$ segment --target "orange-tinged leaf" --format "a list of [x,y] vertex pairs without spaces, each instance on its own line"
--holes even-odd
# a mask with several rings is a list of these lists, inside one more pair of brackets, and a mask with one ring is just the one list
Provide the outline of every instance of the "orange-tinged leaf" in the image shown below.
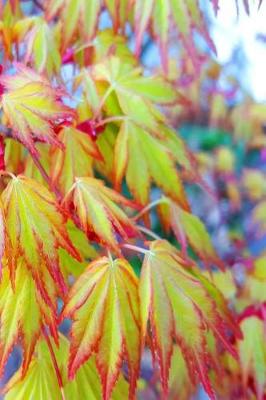
[[168,232],[170,225],[181,246],[183,253],[186,254],[188,242],[190,245],[207,267],[216,266],[224,270],[224,265],[222,261],[218,256],[213,246],[209,235],[202,221],[195,215],[184,210],[172,201],[164,197],[162,203],[158,205],[158,209],[162,222]]
[[33,56],[36,71],[41,72],[46,72],[50,77],[54,73],[58,73],[60,68],[61,60],[59,51],[55,40],[55,36],[53,31],[49,25],[40,17],[35,17],[33,21],[34,23],[32,28],[28,34],[27,39],[27,43],[26,60],[24,61],[30,60]]
[[17,400],[34,399],[43,400],[51,398],[58,399],[62,399],[62,393],[58,384],[57,378],[51,358],[48,347],[45,341],[41,340],[36,347],[35,354],[25,375],[23,377],[21,368],[15,373],[4,388],[5,399],[10,400]]
[[[1,279],[2,269],[2,259],[4,255],[5,251],[5,249],[9,250],[11,249],[7,249],[7,243],[8,239],[6,235],[6,223],[4,213],[3,205],[1,199],[0,200],[0,277]],[[9,256],[8,253],[7,256]]]
[[35,139],[59,146],[61,145],[53,129],[55,125],[67,119],[71,119],[74,114],[73,110],[63,104],[59,99],[62,94],[62,90],[56,90],[43,78],[31,70],[20,66],[16,75],[12,76],[2,76],[0,80],[1,84],[5,87],[6,91],[2,96],[1,102],[1,106],[11,128],[13,136],[25,145],[34,156],[39,155],[34,144]]
[[256,392],[256,399],[263,400],[266,388],[266,344],[265,325],[262,320],[255,316],[252,316],[241,320],[241,328],[244,336],[243,340],[238,342],[239,353],[243,383],[246,388],[247,388],[249,378],[253,378],[255,382]]
[[54,17],[54,16],[59,14],[62,21],[62,47],[64,51],[67,47],[67,46],[74,42],[75,37],[78,35],[85,43],[92,39],[96,31],[99,14],[101,10],[101,0],[90,1],[86,0],[49,0],[46,7],[48,21]]
[[140,339],[138,281],[129,263],[123,259],[110,260],[105,256],[90,263],[86,270],[77,280],[71,289],[61,317],[68,317],[73,318],[73,324],[71,330],[71,342],[69,364],[69,375],[72,379],[77,370],[92,354],[96,352],[96,362],[101,378],[103,390],[103,399],[108,400],[118,376],[123,360],[127,362],[129,371],[130,391],[130,398],[133,398],[139,370],[140,354]]
[[219,291],[194,268],[192,260],[184,260],[181,253],[164,240],[158,240],[150,243],[150,247],[145,256],[141,273],[140,286],[140,298],[142,322],[142,329],[145,335],[147,328],[148,319],[150,321],[152,335],[154,356],[159,361],[162,383],[165,393],[168,389],[168,378],[174,340],[176,340],[181,349],[187,364],[192,380],[195,373],[197,374],[209,396],[214,399],[214,394],[208,376],[208,368],[211,364],[211,354],[206,345],[206,333],[209,329],[223,345],[235,356],[236,352],[225,335],[225,328],[232,328],[235,334],[240,336],[240,332],[227,309],[225,301]]
[[71,243],[68,236],[65,225],[65,218],[61,212],[54,198],[46,188],[32,179],[20,175],[16,177],[13,176],[2,194],[3,203],[6,216],[7,230],[10,239],[14,264],[11,272],[12,280],[15,273],[16,263],[20,255],[24,256],[27,264],[30,269],[39,289],[43,291],[43,295],[45,295],[45,290],[43,283],[43,279],[44,269],[48,269],[51,276],[58,284],[63,294],[65,290],[65,284],[59,268],[57,248],[61,247],[67,251],[74,257],[79,259],[79,255]]
[[[61,399],[63,391],[65,400],[86,399],[95,400],[99,400],[101,396],[101,386],[94,357],[87,361],[79,370],[76,375],[74,380],[70,381],[67,378],[67,360],[69,349],[69,341],[60,333],[59,347],[52,346],[62,379],[63,383],[62,391],[59,387],[56,374],[49,349],[46,342],[42,339],[37,345],[35,354],[25,375],[21,377],[21,368],[13,375],[4,388],[5,399],[10,400],[17,400],[36,399],[40,400],[55,399]],[[119,400],[128,398],[128,385],[123,376],[120,376],[116,384],[110,400]]]
[[[172,86],[161,77],[157,76],[147,77],[142,76],[142,70],[124,62],[118,57],[113,56],[100,63],[94,65],[92,72],[92,76],[97,82],[107,84],[106,89],[103,95],[107,102],[108,98],[115,95],[115,99],[112,98],[112,107],[116,99],[118,105],[124,114],[135,122],[150,129],[157,129],[157,119],[164,119],[154,104],[160,104],[167,105],[177,102],[179,96],[176,90],[173,89]],[[117,108],[113,114],[117,116]]]
[[57,137],[64,146],[64,149],[56,147],[52,148],[51,160],[53,167],[51,173],[51,178],[53,183],[58,183],[63,192],[66,193],[71,187],[75,181],[75,177],[86,176],[93,176],[92,164],[94,159],[101,159],[101,156],[96,144],[90,138],[90,137],[77,129],[73,127],[64,127],[59,133]]
[[10,172],[15,173],[21,172],[21,171],[23,167],[24,146],[18,142],[14,139],[10,138],[6,138],[5,141],[5,162],[6,170]]
[[122,123],[116,142],[114,156],[114,171],[116,187],[120,186],[123,175],[125,175],[128,186],[133,195],[140,204],[144,204],[148,202],[151,181],[154,181],[161,189],[181,206],[185,209],[189,209],[189,207],[181,180],[176,169],[175,163],[171,154],[167,147],[155,137],[143,128],[131,121],[126,121]]
[[25,372],[31,359],[35,346],[37,340],[40,334],[42,326],[48,324],[53,335],[57,340],[57,319],[56,315],[57,303],[57,293],[54,283],[48,275],[45,278],[45,285],[49,287],[50,304],[43,300],[27,267],[23,258],[20,258],[17,263],[17,267],[15,280],[12,286],[8,269],[4,267],[3,275],[0,286],[0,350],[1,348],[0,371],[2,372],[8,358],[15,344],[20,343],[23,349],[23,373]]
[[[213,50],[215,50],[214,45],[206,29],[205,23],[197,1],[198,0],[136,0],[134,11],[134,27],[136,39],[135,51],[139,57],[145,32],[149,30],[150,25],[152,28],[152,32],[160,47],[162,60],[165,70],[167,70],[168,63],[167,56],[168,50],[167,48],[172,24],[170,23],[173,22],[175,27],[178,31],[183,42],[185,49],[194,46],[192,32],[196,30],[202,35],[209,46]],[[193,55],[191,51],[188,51],[188,55],[192,57],[193,61]],[[188,40],[193,43],[188,44]]]
[[123,238],[128,238],[128,236],[135,235],[137,231],[134,225],[124,212],[116,203],[123,205],[132,207],[132,203],[118,193],[104,185],[103,181],[93,178],[76,178],[75,183],[67,195],[65,201],[70,207],[72,202],[73,203],[82,228],[87,235],[93,237],[117,251],[118,249],[118,243],[114,232],[116,232]]
[[192,396],[196,391],[196,387],[193,383],[190,378],[188,369],[186,363],[182,354],[182,352],[178,346],[174,346],[169,378],[169,391],[168,400],[186,400],[192,397]]

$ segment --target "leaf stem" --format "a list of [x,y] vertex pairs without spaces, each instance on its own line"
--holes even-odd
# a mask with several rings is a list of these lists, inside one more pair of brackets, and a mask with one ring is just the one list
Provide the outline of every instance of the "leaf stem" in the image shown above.
[[122,244],[123,247],[140,253],[147,255],[146,254],[150,252],[150,250],[142,248],[141,247],[129,244]]
[[14,179],[17,177],[11,172],[3,170],[0,170],[0,176],[7,176],[13,179]]
[[135,221],[139,219],[140,217],[146,213],[151,209],[159,204],[168,203],[168,201],[165,197],[161,197],[161,198],[155,200],[150,203],[146,206],[137,214],[132,218]]
[[48,348],[51,356],[52,361],[55,371],[59,387],[61,392],[62,398],[62,400],[66,400],[65,397],[63,386],[63,382],[61,373],[58,365],[54,351],[49,337],[44,326],[42,326],[42,332],[47,343]]
[[137,228],[144,233],[153,238],[156,240],[162,240],[162,238],[154,232],[147,228],[140,225],[137,225]]
[[100,121],[96,123],[95,122],[95,126],[96,128],[111,122],[122,121],[126,120],[129,118],[126,116],[116,116],[112,117],[109,117]]
[[101,99],[98,109],[96,110],[94,114],[94,119],[93,117],[94,121],[95,121],[101,112],[103,106],[109,96],[113,90],[114,89],[113,85],[110,85]]

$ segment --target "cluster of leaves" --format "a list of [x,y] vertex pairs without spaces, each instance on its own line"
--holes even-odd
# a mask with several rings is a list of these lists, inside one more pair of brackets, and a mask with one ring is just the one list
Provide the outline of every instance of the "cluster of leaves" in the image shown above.
[[[219,67],[204,68],[193,36],[195,31],[201,34],[211,49],[215,50],[197,1],[113,0],[65,0],[32,2],[28,10],[19,0],[10,0],[1,4],[0,36],[2,45],[0,154],[1,174],[0,235],[1,276],[0,287],[0,373],[4,373],[7,362],[15,346],[22,348],[21,366],[2,389],[6,399],[54,398],[133,399],[138,389],[140,396],[148,389],[141,378],[145,371],[143,359],[150,348],[153,359],[154,392],[166,398],[189,398],[200,382],[212,400],[217,394],[229,399],[236,392],[262,399],[265,392],[266,353],[263,338],[265,274],[262,265],[266,258],[256,259],[245,285],[236,288],[231,271],[219,256],[203,223],[191,210],[189,187],[196,183],[205,192],[213,192],[202,177],[205,172],[202,154],[193,154],[175,128],[175,121],[184,122],[191,109],[196,117],[201,113],[200,85],[206,75],[215,80],[219,73]],[[149,71],[140,63],[147,33],[160,45],[163,71]],[[238,196],[229,178],[233,176],[234,161],[228,162],[232,154],[221,148],[217,163],[209,169],[228,184],[228,196]],[[181,69],[173,67],[167,51],[171,35],[178,35],[184,53]],[[254,222],[265,232],[265,189],[254,211]],[[217,116],[217,105],[211,109],[212,120],[223,126],[229,111]],[[185,68],[192,68],[190,84],[185,90],[180,77]],[[237,116],[239,111],[236,107],[229,118],[236,132],[242,131]],[[107,14],[113,29],[99,30],[99,20]],[[251,104],[249,109],[257,123],[261,108]],[[154,207],[162,228],[160,236],[154,227]],[[135,41],[135,53],[130,51],[129,40],[132,36]],[[242,180],[247,186],[255,179],[246,177]],[[225,102],[225,93],[213,92]],[[213,1],[214,10],[218,11],[218,1]],[[254,339],[258,343],[254,352],[252,347]],[[254,128],[250,117],[250,131]],[[222,375],[227,385],[221,383]]]

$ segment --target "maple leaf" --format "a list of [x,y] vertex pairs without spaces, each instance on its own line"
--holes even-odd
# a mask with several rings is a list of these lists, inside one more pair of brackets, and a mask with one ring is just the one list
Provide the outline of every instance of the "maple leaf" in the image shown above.
[[193,394],[195,394],[196,388],[190,378],[188,369],[186,363],[182,354],[182,352],[178,346],[174,346],[169,377],[169,391],[168,400],[186,400],[192,397]]
[[[243,5],[244,9],[249,16],[250,12],[249,0],[242,0]],[[216,16],[219,10],[219,0],[211,0]],[[258,10],[260,8],[263,1],[264,0],[257,0],[257,6]],[[238,16],[239,14],[239,4],[238,0],[235,0],[237,12]],[[255,4],[255,1],[254,2]]]
[[132,235],[136,235],[137,231],[134,225],[121,208],[115,203],[119,203],[123,205],[133,207],[134,204],[113,190],[105,186],[103,181],[93,178],[76,178],[75,183],[65,198],[65,202],[70,208],[73,201],[75,210],[79,219],[81,227],[88,236],[93,236],[102,243],[106,244],[116,251],[119,251],[117,239],[114,232],[117,232],[123,238],[127,238]]
[[260,256],[254,260],[252,268],[249,268],[246,272],[247,278],[243,284],[242,293],[243,301],[248,300],[254,303],[260,303],[266,302],[266,273],[265,269],[266,261],[266,255],[265,253]]
[[5,399],[10,400],[21,400],[33,398],[40,399],[47,399],[51,398],[60,399],[62,398],[62,393],[58,383],[57,377],[54,368],[49,350],[45,341],[41,340],[36,347],[35,355],[30,364],[25,375],[23,377],[21,368],[15,373],[4,388]]
[[81,261],[78,261],[71,256],[67,251],[63,249],[59,249],[59,254],[60,268],[66,279],[70,276],[77,278],[84,271],[88,264],[88,260],[92,260],[100,256],[99,255],[95,248],[89,243],[87,237],[83,231],[77,228],[77,226],[70,219],[67,224],[67,230],[72,243],[79,252],[81,256]]
[[216,271],[203,271],[203,275],[207,277],[207,279],[211,281],[220,292],[221,292],[225,299],[230,300],[234,299],[237,293],[237,287],[234,278],[233,272],[229,269],[225,270],[227,271],[214,270]]
[[74,111],[62,103],[59,99],[63,94],[62,90],[57,90],[53,89],[46,79],[37,74],[33,71],[20,65],[16,74],[12,76],[3,75],[0,79],[0,83],[5,87],[6,91],[2,96],[1,100],[1,104],[5,116],[12,130],[12,135],[25,145],[34,156],[39,155],[34,144],[34,139],[50,143],[58,146],[62,146],[53,129],[55,125],[67,119],[71,119],[74,115]]
[[46,16],[49,22],[54,16],[59,14],[62,22],[62,49],[65,50],[74,40],[77,35],[82,38],[85,43],[92,39],[95,34],[98,22],[98,18],[101,10],[101,0],[90,1],[84,0],[48,0],[46,3]]
[[125,29],[125,25],[127,21],[130,14],[130,3],[126,0],[121,0],[117,1],[111,0],[105,0],[105,3],[112,18],[115,32],[122,28],[123,30]]
[[[65,284],[58,265],[58,255],[57,250],[60,246],[67,251],[74,257],[79,259],[79,255],[71,243],[67,234],[65,223],[66,218],[61,212],[52,195],[45,187],[33,180],[22,175],[17,176],[13,176],[2,194],[2,199],[6,216],[7,232],[10,238],[11,245],[14,262],[12,267],[11,276],[13,277],[15,273],[16,263],[20,255],[24,256],[27,264],[30,269],[40,291],[44,286],[43,279],[44,269],[43,264],[48,270],[50,274],[57,283],[61,289],[63,294],[65,290]],[[43,288],[43,296],[46,292]]]
[[223,270],[225,269],[223,262],[218,256],[212,245],[210,237],[202,221],[196,216],[184,210],[172,201],[164,197],[158,206],[158,210],[161,221],[167,232],[171,227],[178,241],[181,245],[182,252],[185,256],[187,252],[187,242],[190,244],[194,251],[198,254],[199,258],[203,260],[208,268],[212,265],[217,266]]
[[[153,33],[160,46],[163,66],[167,69],[167,47],[169,38],[170,24],[170,20],[172,20],[179,32],[185,48],[191,47],[193,43],[192,31],[197,30],[204,38],[211,49],[215,52],[215,47],[209,35],[201,12],[198,6],[197,0],[191,0],[187,1],[183,0],[167,0],[163,1],[149,0],[136,0],[134,10],[135,17],[134,22],[136,41],[135,53],[139,56],[140,54],[141,48],[143,41],[143,37],[149,25],[151,25]],[[188,55],[192,55],[189,51]]]
[[225,335],[225,327],[231,329],[238,338],[242,336],[227,308],[225,300],[213,284],[196,271],[192,261],[184,260],[181,253],[164,240],[158,240],[150,243],[150,248],[145,255],[140,280],[140,300],[143,335],[146,333],[148,320],[150,321],[153,342],[152,347],[155,358],[159,361],[163,389],[167,394],[168,386],[168,377],[174,340],[176,340],[181,349],[187,364],[192,381],[196,372],[209,396],[214,399],[213,391],[208,376],[208,365],[212,365],[210,352],[206,345],[206,333],[209,329],[223,344],[227,350],[236,356],[236,352]]
[[90,138],[90,137],[74,127],[65,127],[58,133],[57,137],[64,146],[64,150],[57,147],[52,147],[51,160],[53,167],[51,175],[52,182],[56,184],[59,183],[60,187],[65,194],[69,190],[75,181],[75,177],[82,176],[93,176],[92,164],[94,159],[102,159],[101,155],[97,146]]
[[1,10],[0,31],[1,43],[4,50],[3,57],[6,59],[12,60],[13,56],[12,51],[12,45],[15,38],[15,29],[17,21],[20,16],[20,12],[18,4],[14,5],[14,1],[12,0],[1,4]]
[[116,127],[112,124],[107,124],[105,128],[103,133],[98,137],[96,142],[102,156],[103,160],[101,161],[96,160],[95,165],[97,171],[105,177],[111,182],[114,180],[114,148],[117,135],[117,131]]
[[[99,400],[101,391],[100,380],[97,371],[94,357],[87,361],[76,374],[75,380],[71,381],[67,381],[67,360],[69,349],[69,341],[60,333],[59,347],[52,346],[53,351],[58,365],[62,380],[62,389],[58,384],[58,380],[51,357],[50,351],[45,340],[40,340],[36,347],[36,351],[34,356],[25,375],[21,378],[21,368],[16,372],[9,381],[4,388],[5,399],[10,400],[41,399],[45,400],[50,398],[61,399],[64,393],[64,400],[70,400],[82,398],[88,398],[92,400]],[[119,400],[127,397],[128,389],[127,381],[121,376],[117,382],[110,400]]]
[[[159,111],[155,108],[153,103],[165,105],[173,104],[179,100],[179,95],[177,91],[161,77],[157,76],[145,77],[141,76],[142,70],[124,62],[119,57],[113,56],[100,63],[94,65],[91,72],[93,79],[100,83],[105,83],[103,97],[105,100],[105,104],[109,107],[109,111],[115,111],[111,114],[116,115],[120,108],[125,115],[136,122],[146,127],[156,129],[157,127],[157,119],[163,118]],[[119,107],[116,106],[117,101]]]
[[155,137],[150,134],[149,132],[133,122],[128,120],[122,123],[116,141],[114,153],[114,172],[116,188],[119,188],[124,174],[126,177],[126,181],[131,192],[140,204],[144,204],[148,202],[151,179],[182,207],[189,210],[189,206],[185,194],[181,180],[176,169],[175,163],[167,147]]
[[1,352],[0,369],[0,373],[2,373],[7,360],[15,344],[19,342],[22,346],[23,352],[23,362],[22,371],[25,373],[32,356],[36,343],[41,332],[42,326],[48,325],[55,339],[57,339],[57,319],[56,315],[57,305],[57,290],[52,280],[47,274],[45,277],[45,284],[49,289],[49,305],[42,297],[35,284],[23,258],[19,258],[17,262],[15,279],[13,283],[11,282],[8,268],[4,268],[3,275],[0,286],[0,346]]
[[137,378],[139,370],[140,352],[139,302],[138,293],[138,281],[129,263],[123,259],[110,260],[106,257],[102,257],[89,264],[86,270],[77,280],[70,290],[68,299],[62,313],[62,318],[73,318],[73,324],[71,330],[71,341],[69,363],[69,377],[72,378],[79,367],[96,351],[96,362],[101,378],[103,390],[103,399],[108,399],[118,376],[123,360],[127,362],[129,372],[130,390],[130,398],[133,398]]
[[27,48],[25,58],[25,64],[33,55],[34,63],[37,72],[46,72],[50,76],[53,72],[58,73],[60,68],[61,60],[60,54],[57,46],[55,41],[55,37],[54,33],[51,28],[41,17],[32,18],[32,27],[27,34]]
[[256,391],[256,398],[259,400],[263,400],[266,387],[266,349],[265,342],[266,338],[265,333],[265,326],[263,321],[259,318],[255,316],[251,316],[243,319],[240,324],[244,336],[243,340],[238,342],[239,355],[240,359],[243,384],[247,390],[248,382],[250,377],[254,378]]
[[4,255],[6,247],[7,247],[7,241],[8,239],[6,235],[6,223],[5,218],[2,201],[0,199],[0,277],[1,279],[2,269],[2,259]]
[[14,139],[10,138],[5,138],[4,143],[5,141],[5,160],[6,170],[10,172],[15,173],[22,170],[23,164],[23,146],[18,142]]

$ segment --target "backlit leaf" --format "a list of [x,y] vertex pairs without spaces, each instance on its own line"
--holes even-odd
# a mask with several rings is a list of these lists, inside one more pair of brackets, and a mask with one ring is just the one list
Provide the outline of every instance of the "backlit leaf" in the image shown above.
[[86,176],[93,176],[92,164],[94,159],[101,159],[101,156],[95,143],[91,140],[89,136],[73,127],[64,127],[59,133],[57,137],[64,146],[64,149],[56,147],[52,148],[52,155],[51,160],[53,167],[51,173],[52,183],[58,183],[63,192],[66,193],[74,183],[75,177]]
[[60,54],[57,46],[55,37],[54,33],[47,23],[41,18],[36,17],[34,20],[34,25],[28,34],[27,41],[26,61],[33,57],[36,71],[40,72],[47,72],[49,76],[53,73],[58,73],[60,68],[61,60]]
[[219,291],[193,267],[193,261],[182,259],[182,254],[164,240],[158,240],[150,243],[150,247],[145,256],[141,272],[140,287],[140,298],[143,333],[147,331],[148,320],[150,321],[154,355],[159,362],[161,373],[162,386],[167,393],[169,370],[174,340],[176,340],[181,349],[189,370],[192,381],[195,373],[197,374],[209,396],[215,398],[208,376],[208,366],[212,365],[210,352],[206,345],[206,334],[209,329],[230,353],[236,355],[235,351],[226,336],[225,329],[229,327],[237,336],[241,336],[240,332],[228,310],[225,301]]
[[55,125],[67,119],[71,119],[74,114],[73,110],[65,106],[59,99],[63,92],[53,89],[47,81],[33,71],[19,65],[17,74],[13,76],[1,76],[0,83],[5,87],[6,91],[2,96],[1,101],[1,106],[12,130],[13,136],[26,146],[33,155],[38,155],[37,151],[34,144],[34,139],[60,146],[60,142],[57,138],[53,129]]
[[119,133],[116,141],[114,157],[114,170],[116,187],[119,187],[124,174],[130,190],[136,199],[140,204],[144,204],[148,202],[151,181],[153,181],[168,195],[185,209],[189,208],[181,180],[176,169],[175,163],[170,152],[164,144],[150,134],[150,133],[134,123],[129,121],[124,121],[121,125]]
[[[5,399],[10,400],[22,400],[29,399],[48,400],[51,396],[55,399],[62,399],[62,392],[65,400],[72,400],[82,398],[87,398],[93,400],[99,400],[101,396],[101,388],[99,376],[98,377],[94,356],[89,360],[80,368],[75,377],[75,380],[67,381],[67,360],[69,349],[69,341],[62,335],[60,335],[59,349],[53,345],[53,349],[62,378],[64,386],[60,389],[49,349],[45,341],[41,340],[38,344],[36,349],[36,353],[33,358],[27,372],[23,378],[21,378],[21,369],[17,371],[4,388]],[[120,376],[117,382],[110,400],[118,400],[127,398],[128,389],[128,385],[124,378]]]
[[85,43],[92,39],[95,33],[98,21],[98,17],[101,10],[101,0],[90,1],[86,0],[48,0],[46,8],[48,21],[49,20],[59,13],[62,21],[62,48],[65,50],[70,43],[71,43],[77,34],[82,38]]
[[263,400],[266,387],[266,345],[265,326],[263,321],[255,316],[252,316],[241,320],[241,328],[243,332],[244,339],[238,342],[239,353],[242,370],[242,374],[243,382],[246,388],[250,377],[254,378],[257,398],[259,400]]
[[31,359],[36,343],[41,332],[42,327],[47,323],[56,340],[58,334],[57,331],[56,314],[57,304],[56,300],[57,292],[54,282],[49,277],[47,273],[45,277],[45,285],[49,291],[49,301],[43,299],[34,282],[30,272],[27,267],[23,258],[20,258],[17,263],[15,280],[12,286],[8,269],[4,267],[3,276],[0,285],[0,350],[1,355],[0,364],[0,371],[2,372],[8,358],[15,344],[21,344],[23,349],[23,371],[25,372]]
[[100,374],[103,390],[103,399],[108,399],[118,376],[123,360],[128,364],[131,398],[134,392],[139,370],[140,354],[140,336],[139,313],[138,282],[131,267],[127,261],[123,259],[110,260],[106,257],[102,257],[89,264],[86,270],[77,280],[71,289],[61,317],[73,318],[73,324],[71,330],[71,342],[69,364],[69,376],[73,378],[78,368],[95,353],[97,367]]
[[222,261],[218,256],[213,246],[209,235],[202,221],[197,216],[182,209],[171,200],[164,198],[162,203],[158,205],[158,210],[163,224],[168,231],[170,226],[181,246],[183,253],[186,254],[188,243],[198,255],[201,260],[203,260],[207,267],[216,266],[225,269]]
[[2,198],[7,222],[7,229],[10,239],[14,261],[14,265],[10,275],[14,276],[17,261],[19,256],[23,255],[27,264],[30,269],[39,289],[45,297],[45,290],[43,282],[44,269],[47,268],[51,276],[57,282],[63,294],[65,290],[65,284],[58,265],[58,257],[57,248],[61,247],[67,251],[74,257],[79,259],[79,255],[71,243],[67,234],[65,223],[65,218],[61,212],[53,197],[45,187],[33,180],[21,175],[17,177],[13,176],[2,194]]
[[132,203],[118,193],[104,185],[103,181],[93,178],[76,178],[75,183],[66,197],[66,203],[71,206],[72,201],[82,228],[88,236],[110,246],[113,250],[118,250],[115,232],[125,239],[137,233],[135,226],[130,220],[125,213],[116,203],[123,205],[132,207]]
[[22,372],[20,368],[12,377],[4,388],[5,399],[10,400],[20,400],[31,399],[46,400],[52,397],[56,399],[62,399],[62,393],[58,383],[57,378],[48,348],[46,342],[43,340],[38,343],[35,354],[30,364],[26,374],[22,378],[21,374]]
[[9,250],[11,250],[7,248],[7,243],[8,239],[6,235],[6,223],[4,213],[3,205],[1,199],[0,202],[0,277],[1,279],[2,269],[2,259],[4,255],[5,249]]
[[[203,17],[199,8],[197,0],[143,0],[136,0],[135,9],[135,19],[134,24],[136,39],[136,54],[140,55],[141,48],[143,43],[143,38],[150,25],[152,26],[152,33],[160,46],[162,59],[165,69],[167,69],[167,47],[169,39],[171,21],[173,21],[184,43],[186,49],[188,46],[189,41],[193,43],[193,38],[192,33],[193,29],[198,31],[204,38],[212,50],[215,50],[214,45],[208,34]],[[190,52],[187,53],[191,56]]]

